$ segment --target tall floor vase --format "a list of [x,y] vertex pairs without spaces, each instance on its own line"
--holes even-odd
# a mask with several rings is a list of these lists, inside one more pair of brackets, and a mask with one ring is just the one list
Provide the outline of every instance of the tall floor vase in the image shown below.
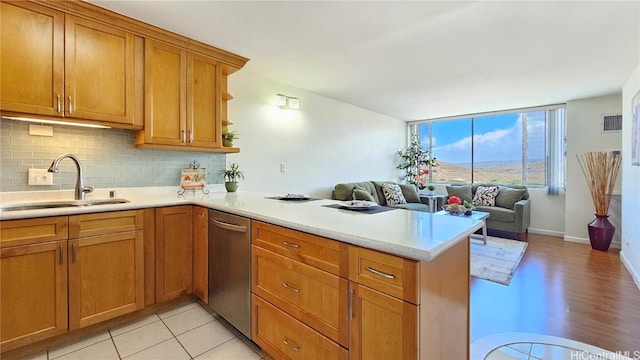
[[593,249],[603,251],[607,251],[612,241],[615,231],[615,227],[610,223],[608,219],[609,215],[597,215],[596,213],[596,218],[588,224],[588,231],[591,245]]

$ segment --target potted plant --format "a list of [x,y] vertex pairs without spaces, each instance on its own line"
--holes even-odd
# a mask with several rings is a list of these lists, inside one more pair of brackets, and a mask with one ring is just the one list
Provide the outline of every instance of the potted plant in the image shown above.
[[224,176],[225,180],[225,187],[228,192],[236,192],[238,185],[237,181],[244,178],[244,173],[239,170],[239,165],[236,163],[229,163],[229,169],[220,170],[220,174]]
[[465,200],[464,202],[463,200],[463,206],[464,206],[466,210],[465,215],[471,215],[472,213],[473,208],[473,204]]
[[402,151],[397,152],[402,161],[396,168],[404,171],[404,176],[403,176],[407,183],[415,185],[419,191],[420,190],[425,189],[429,180],[430,169],[436,165],[436,158],[427,150],[423,146],[420,141],[419,135],[413,134],[411,137],[409,147]]
[[427,190],[429,191],[429,195],[433,195],[436,189],[436,186],[434,184],[430,184],[428,185],[427,186]]
[[610,152],[589,152],[577,155],[580,166],[585,176],[595,209],[595,214],[596,218],[588,225],[588,232],[591,245],[593,249],[607,251],[611,243],[616,228],[608,221],[608,209],[610,204],[611,196],[614,187],[621,162],[621,158],[619,154],[614,154]]
[[234,131],[229,131],[229,130],[225,128],[222,133],[222,134],[223,147],[232,147],[233,145],[233,140],[237,139],[239,138],[238,134]]

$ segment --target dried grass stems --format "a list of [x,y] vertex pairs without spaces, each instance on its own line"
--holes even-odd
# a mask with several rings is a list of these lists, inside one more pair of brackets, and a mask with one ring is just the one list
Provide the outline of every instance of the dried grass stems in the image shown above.
[[596,214],[600,216],[607,216],[612,191],[615,184],[621,163],[621,156],[612,154],[611,152],[587,152],[589,153],[578,154],[577,157],[582,170],[585,176],[594,205]]

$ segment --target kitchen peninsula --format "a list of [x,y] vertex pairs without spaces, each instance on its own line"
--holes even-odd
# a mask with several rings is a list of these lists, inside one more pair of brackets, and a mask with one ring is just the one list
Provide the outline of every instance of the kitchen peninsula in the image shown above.
[[[247,192],[231,193],[213,192],[208,195],[176,196],[174,188],[165,188],[160,191],[141,191],[137,189],[118,189],[118,196],[131,201],[123,204],[0,212],[2,222],[1,251],[11,250],[5,240],[6,224],[21,219],[71,218],[80,214],[111,213],[136,210],[155,211],[155,216],[146,216],[145,229],[149,229],[149,219],[162,219],[157,215],[164,209],[182,208],[213,209],[252,219],[252,340],[273,358],[440,358],[445,357],[468,358],[469,334],[469,235],[482,226],[482,222],[472,219],[403,210],[399,209],[375,214],[367,214],[322,206],[337,203],[333,200],[289,201],[267,199],[274,194]],[[186,292],[198,295],[196,259],[200,250],[196,238],[197,217],[189,217],[193,223],[193,285],[189,282]],[[6,192],[0,205],[30,201]],[[98,191],[87,198],[104,197],[105,192]],[[288,285],[270,287],[272,281]],[[294,248],[282,247],[283,243],[294,244]],[[156,226],[155,241],[161,237]],[[149,303],[145,292],[145,306]],[[154,301],[161,302],[157,294]]]

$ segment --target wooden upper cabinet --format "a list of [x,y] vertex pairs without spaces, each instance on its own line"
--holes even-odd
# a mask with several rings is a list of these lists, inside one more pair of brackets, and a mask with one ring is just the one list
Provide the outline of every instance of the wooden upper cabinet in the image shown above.
[[[25,1],[8,2],[4,1],[0,4],[2,12],[1,53],[1,88],[2,94],[1,109],[4,116],[13,116],[53,118],[64,118],[72,122],[95,123],[117,127],[139,129],[143,127],[141,86],[136,86],[136,79],[142,79],[142,70],[136,68],[137,63],[142,63],[142,50],[136,57],[136,38],[132,33],[58,11],[52,8],[57,3],[48,3],[44,6]],[[137,37],[140,44],[143,38]]]
[[65,21],[65,113],[67,117],[90,119],[112,123],[133,124],[134,116],[134,83],[135,79],[134,54],[134,34],[66,14]]
[[220,105],[221,101],[220,88],[220,67],[217,61],[213,59],[198,55],[189,53],[187,56],[187,96],[188,142],[190,146],[217,148],[222,147],[222,141],[221,137],[222,125],[220,114]]
[[17,1],[13,2],[3,1],[0,4],[1,28],[0,37],[1,99],[0,106],[1,110],[22,113],[51,116],[62,116],[64,89],[63,81],[64,71],[64,13],[52,9],[25,1]]
[[186,146],[186,52],[176,47],[151,40],[145,40],[145,116],[144,143],[165,145]]
[[222,148],[221,91],[222,82],[221,67],[217,60],[190,52],[178,47],[147,39],[145,43],[145,78],[144,82],[145,102],[145,129],[137,134],[136,147],[144,147],[206,151],[237,152],[237,149]]

